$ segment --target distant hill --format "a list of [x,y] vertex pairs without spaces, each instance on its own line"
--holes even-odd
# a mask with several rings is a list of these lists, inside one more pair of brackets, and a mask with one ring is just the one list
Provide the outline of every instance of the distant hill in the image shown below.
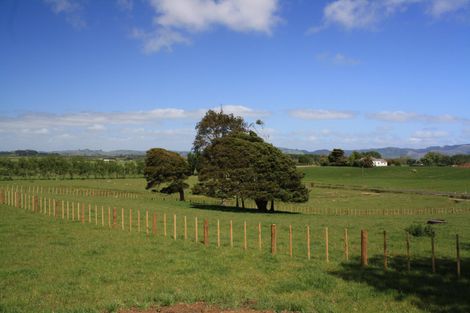
[[[470,154],[470,144],[462,144],[459,145],[433,146],[421,149],[390,147],[381,148],[361,149],[355,150],[355,151],[363,152],[370,151],[377,151],[385,158],[409,157],[415,159],[419,159],[429,152],[438,152],[450,156],[458,154]],[[76,150],[70,150],[46,152],[39,152],[32,150],[0,151],[0,155],[15,155],[19,156],[36,155],[49,155],[53,154],[57,155],[72,156],[103,157],[128,157],[145,156],[146,151],[130,150],[115,150],[109,151],[85,149],[80,149]],[[297,149],[283,148],[281,146],[280,150],[287,154],[305,154],[328,155],[331,151],[326,149],[311,151]],[[183,156],[187,155],[189,151],[174,151]],[[346,155],[350,155],[354,150],[346,150],[345,151]]]
[[[463,144],[461,145],[433,146],[421,149],[406,148],[390,147],[381,148],[361,149],[355,150],[361,152],[372,151],[376,151],[380,153],[384,158],[389,158],[408,157],[416,159],[423,157],[426,153],[431,152],[438,152],[443,154],[452,156],[458,154],[470,154],[470,144]],[[284,148],[280,148],[284,153],[293,154],[310,154],[327,155],[332,151],[328,150],[320,150],[310,151]],[[349,150],[345,150],[346,155],[350,155],[354,150]]]

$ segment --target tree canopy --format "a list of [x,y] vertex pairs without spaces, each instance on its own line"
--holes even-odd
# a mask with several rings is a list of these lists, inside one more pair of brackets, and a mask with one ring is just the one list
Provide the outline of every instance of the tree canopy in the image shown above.
[[214,139],[210,145],[202,152],[200,161],[199,182],[195,187],[195,191],[210,196],[224,199],[236,196],[244,199],[248,198],[253,199],[260,210],[267,211],[268,202],[276,200],[294,202],[304,202],[308,200],[308,190],[301,182],[302,174],[297,171],[293,160],[272,145],[267,143],[253,132],[234,132],[228,135]]
[[193,149],[196,153],[200,153],[215,140],[231,133],[246,132],[248,131],[248,126],[245,122],[242,117],[237,117],[232,114],[225,114],[223,111],[217,112],[213,110],[209,110],[201,120],[197,124],[195,128],[197,132],[193,145]]
[[346,166],[348,163],[348,161],[346,157],[345,158],[345,154],[344,150],[335,148],[335,149],[331,150],[333,151],[329,154],[328,158],[330,165],[339,166]]
[[190,168],[186,160],[177,153],[159,148],[154,148],[147,151],[146,155],[144,173],[145,178],[147,181],[147,189],[164,184],[169,184],[160,191],[170,193],[178,192],[180,196],[180,200],[184,202],[184,189],[189,186],[184,182],[190,174]]

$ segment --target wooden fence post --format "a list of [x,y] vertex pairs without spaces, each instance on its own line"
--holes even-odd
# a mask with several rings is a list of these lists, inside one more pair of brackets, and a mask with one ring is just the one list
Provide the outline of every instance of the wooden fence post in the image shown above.
[[367,230],[361,230],[361,266],[365,267],[368,266],[368,256],[367,252],[368,236]]
[[349,248],[348,235],[348,231],[346,227],[344,230],[344,250],[345,260],[348,261],[349,261]]
[[232,220],[230,220],[229,232],[230,242],[230,246],[233,247],[233,227]]
[[328,264],[329,260],[329,238],[328,227],[325,227],[325,255],[326,261]]
[[388,260],[387,241],[387,233],[384,229],[383,233],[384,241],[384,270],[387,271],[388,267]]
[[407,262],[407,270],[410,271],[411,269],[410,251],[410,241],[409,234],[410,233],[406,232],[406,246]]
[[91,223],[91,204],[89,204],[88,207],[88,222]]
[[[65,219],[65,212],[64,201],[63,199],[61,203],[62,219]],[[34,211],[34,207],[33,205],[33,209]]]
[[456,234],[456,256],[457,262],[456,267],[457,265],[457,277],[460,278],[461,276],[461,266],[460,251],[460,247],[459,236],[460,235]]
[[101,219],[102,227],[104,227],[104,206],[101,206]]
[[113,209],[113,228],[117,227],[117,210],[115,206]]
[[149,234],[149,213],[147,208],[146,211],[146,219],[145,217],[146,223],[146,235],[148,238]]
[[293,239],[292,236],[292,225],[289,225],[289,254],[291,258],[293,256],[292,239]]
[[311,258],[311,250],[310,233],[310,227],[311,226],[307,225],[307,256],[309,261]]
[[163,221],[164,235],[165,239],[167,236],[167,224],[166,213],[164,213],[163,216]]
[[121,227],[124,232],[125,225],[124,227],[125,223],[124,210],[124,208],[121,208]]
[[153,216],[152,231],[153,235],[156,235],[157,229],[156,231],[157,221],[156,212],[153,212]]
[[[71,205],[72,221],[76,220],[75,219],[75,211],[74,202],[72,202]],[[46,209],[44,206],[44,210]],[[77,218],[78,220],[78,215]]]
[[259,249],[261,252],[262,248],[262,238],[261,223],[259,223],[258,226],[258,243]]
[[272,255],[275,255],[276,253],[277,248],[276,235],[276,224],[272,224],[271,227],[271,251]]
[[247,225],[245,220],[244,223],[244,250],[247,250]]
[[204,221],[204,245],[207,247],[209,244],[209,231],[208,227],[209,229],[208,221],[206,218]]

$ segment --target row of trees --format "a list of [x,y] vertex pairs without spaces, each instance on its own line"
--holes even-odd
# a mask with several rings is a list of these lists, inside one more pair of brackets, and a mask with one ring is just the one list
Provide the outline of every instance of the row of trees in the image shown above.
[[46,156],[44,157],[21,157],[13,159],[11,158],[0,158],[0,178],[4,179],[21,178],[41,178],[45,179],[54,178],[68,179],[81,178],[119,178],[141,176],[143,175],[144,164],[144,160],[124,160],[116,161],[112,160],[107,162],[101,159],[89,159],[80,157]]
[[[338,166],[368,167],[372,167],[372,158],[382,158],[381,154],[376,151],[370,151],[362,152],[354,151],[347,157],[342,149],[335,149],[328,155],[317,155],[313,154],[295,155],[290,155],[293,160],[298,164],[303,165]],[[470,163],[470,155],[460,154],[451,156],[442,154],[437,152],[430,152],[418,160],[409,157],[389,158],[386,159],[389,166],[406,166],[457,166]]]
[[221,199],[235,198],[237,207],[240,201],[244,208],[244,199],[253,199],[260,211],[267,211],[270,202],[270,209],[274,210],[274,201],[304,202],[308,200],[309,193],[307,189],[301,182],[302,174],[297,172],[294,160],[272,145],[266,142],[253,131],[254,125],[262,125],[261,121],[248,125],[243,118],[209,110],[203,118],[196,126],[197,133],[193,146],[193,151],[186,160],[179,155],[160,148],[151,149],[147,153],[144,173],[147,181],[147,188],[153,188],[157,191],[172,193],[177,191],[180,195],[180,200],[184,200],[184,190],[187,186],[184,182],[188,176],[197,169],[198,175],[198,182],[193,188],[193,194],[201,194]]

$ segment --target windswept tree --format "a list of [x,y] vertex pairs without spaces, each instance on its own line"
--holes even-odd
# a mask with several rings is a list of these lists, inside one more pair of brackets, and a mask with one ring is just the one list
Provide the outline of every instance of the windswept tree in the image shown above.
[[201,120],[197,124],[195,128],[197,132],[193,145],[193,149],[196,154],[200,153],[216,139],[227,135],[231,133],[246,132],[248,131],[248,126],[245,122],[242,117],[238,117],[231,114],[225,114],[222,110],[218,112],[209,109]]
[[223,199],[235,197],[249,198],[254,200],[258,209],[267,212],[268,204],[271,200],[271,210],[274,210],[274,200],[289,202],[304,202],[308,200],[308,190],[301,182],[302,174],[297,171],[293,160],[272,145],[267,143],[253,132],[246,133],[238,132],[214,139],[210,145],[203,151],[200,161],[199,182],[195,189],[200,193]]
[[189,186],[184,182],[190,174],[190,169],[186,160],[178,154],[161,148],[154,148],[147,151],[145,162],[144,175],[147,182],[146,190],[155,187],[160,187],[160,185],[165,184],[165,185],[160,191],[167,193],[173,193],[178,192],[180,197],[180,201],[185,201],[184,193],[184,189]]

